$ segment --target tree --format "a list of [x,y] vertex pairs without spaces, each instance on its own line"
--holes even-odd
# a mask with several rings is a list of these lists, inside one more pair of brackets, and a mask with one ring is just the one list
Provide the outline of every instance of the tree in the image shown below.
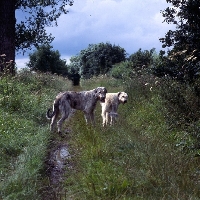
[[147,70],[145,71],[149,71],[149,68],[150,70],[156,61],[157,63],[157,58],[158,56],[155,50],[155,48],[153,48],[150,50],[146,50],[142,51],[141,48],[138,51],[130,55],[126,61],[125,62],[121,62],[117,64],[115,64],[111,71],[111,75],[115,78],[127,80],[130,78],[132,78],[136,75],[143,74],[145,69]]
[[[0,50],[0,55],[6,54],[7,62],[11,60],[15,61],[15,51],[30,49],[34,46],[37,47],[43,44],[49,44],[53,39],[52,35],[47,35],[46,30],[45,32],[45,27],[50,26],[57,25],[57,20],[63,12],[65,14],[68,12],[66,6],[68,3],[70,6],[73,4],[73,0],[56,0],[58,1],[50,0],[34,0],[30,1],[24,0],[0,0],[0,43],[1,41]],[[15,10],[20,10],[24,13],[25,19],[16,24],[15,14]]]
[[150,49],[152,50],[146,50],[142,51],[141,49],[141,47],[138,51],[133,54],[129,56],[128,60],[132,62],[133,69],[134,68],[138,68],[136,69],[140,70],[145,67],[146,68],[148,67],[153,63],[154,59],[154,54],[156,54],[155,49],[155,48]]
[[97,44],[90,44],[87,49],[81,51],[79,55],[77,55],[77,58],[72,60],[70,66],[74,66],[74,62],[80,66],[78,66],[79,70],[79,74],[84,78],[89,78],[93,76],[97,76],[100,74],[104,74],[108,72],[112,67],[113,65],[122,61],[125,61],[126,57],[126,51],[122,48],[118,46],[110,44],[111,43],[101,43]]
[[132,66],[132,62],[127,60],[126,61],[115,64],[112,68],[110,72],[110,75],[116,79],[121,79],[125,81],[130,80],[130,78],[132,78],[133,73]]
[[[14,63],[15,57],[15,1],[13,0],[1,0],[0,3],[0,45],[0,55],[7,55],[3,57],[6,59],[4,60],[9,62],[11,61]],[[0,66],[1,72],[4,70],[5,66],[4,62],[3,65],[1,62]],[[13,74],[14,74],[14,64],[11,66],[10,72]]]
[[170,30],[166,33],[165,38],[160,38],[160,40],[163,44],[163,47],[170,47],[173,49],[168,51],[168,60],[166,63],[173,66],[170,70],[172,74],[179,79],[183,79],[191,81],[199,74],[200,70],[200,28],[200,0],[166,0],[167,2],[172,4],[172,6],[165,9],[162,13],[163,17],[166,19],[163,21],[169,24],[174,24],[177,28],[174,30]]
[[79,70],[80,64],[80,58],[77,56],[72,56],[70,59],[70,64],[68,64],[68,77],[71,81],[72,79],[73,85],[79,85],[81,76],[80,75],[80,68]]
[[39,47],[38,47],[36,51],[33,53],[28,56],[30,56],[30,60],[27,64],[27,65],[31,70],[36,71],[47,72],[56,73],[59,75],[61,74],[66,76],[68,75],[68,71],[66,63],[66,61],[60,59],[60,55],[58,51],[54,51],[50,45],[43,45]]

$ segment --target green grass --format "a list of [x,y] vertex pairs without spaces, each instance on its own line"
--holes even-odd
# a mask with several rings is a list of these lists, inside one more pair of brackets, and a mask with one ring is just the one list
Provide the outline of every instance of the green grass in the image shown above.
[[[146,76],[137,77],[125,82],[120,81],[106,77],[93,78],[89,80],[81,80],[81,87],[72,87],[69,81],[57,76],[46,74],[33,74],[25,70],[13,78],[5,77],[0,80],[0,179],[0,199],[8,200],[43,199],[42,193],[49,187],[49,182],[45,169],[45,163],[50,146],[62,141],[69,144],[71,159],[65,174],[65,179],[63,183],[62,199],[108,200],[115,199],[125,200],[152,199],[189,199],[193,200],[200,199],[200,188],[199,184],[200,174],[200,160],[198,154],[199,149],[188,148],[195,142],[193,136],[197,137],[199,120],[192,122],[190,126],[185,129],[185,124],[181,120],[176,127],[177,114],[172,113],[171,120],[168,106],[161,95],[164,90],[154,85],[154,78]],[[86,126],[82,112],[77,111],[71,119],[64,124],[64,128],[69,127],[72,131],[63,138],[49,132],[49,123],[45,116],[46,110],[50,107],[57,93],[66,90],[89,90],[98,86],[105,86],[109,92],[116,92],[124,90],[130,96],[127,104],[119,106],[119,117],[115,126],[102,127],[101,110],[99,103],[95,112],[96,126]],[[190,102],[194,102],[193,98],[187,96]],[[171,126],[173,120],[175,125]],[[187,151],[184,150],[188,146]]]
[[[173,137],[173,131],[169,129],[164,116],[162,105],[162,98],[158,95],[157,91],[153,92],[146,88],[145,97],[142,92],[136,91],[139,87],[134,87],[136,83],[134,82],[125,88],[130,96],[128,104],[124,105],[120,105],[119,111],[120,117],[117,124],[113,127],[102,128],[100,114],[97,114],[97,127],[91,127],[86,126],[81,112],[75,115],[76,122],[72,122],[73,132],[71,135],[70,143],[73,154],[74,169],[65,175],[68,177],[65,182],[65,186],[66,194],[73,199],[199,199],[200,195],[198,182],[199,176],[199,159],[190,154],[184,154],[179,147],[177,147],[176,142]],[[96,113],[100,113],[99,106]],[[132,95],[135,93],[139,95]]]
[[0,83],[0,155],[1,159],[0,164],[0,199],[18,199],[22,200],[33,199],[41,199],[41,195],[40,191],[44,184],[48,184],[48,179],[44,169],[44,164],[50,139],[52,137],[49,131],[48,122],[46,119],[45,114],[48,107],[51,106],[56,94],[65,87],[66,90],[71,86],[70,82],[59,77],[46,74],[33,74],[27,71],[19,73],[16,77],[7,77],[1,78]]

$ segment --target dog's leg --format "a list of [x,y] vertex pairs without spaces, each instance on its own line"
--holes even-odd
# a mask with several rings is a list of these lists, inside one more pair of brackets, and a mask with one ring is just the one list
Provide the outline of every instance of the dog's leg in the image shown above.
[[106,115],[105,106],[102,106],[102,112],[101,117],[102,115],[103,124],[102,122],[103,128],[106,124]]
[[112,127],[113,123],[113,116],[109,114],[111,113],[108,113],[110,119],[110,123],[109,123]]
[[102,114],[103,123],[102,121],[103,128],[106,124],[106,115]]
[[118,113],[117,112],[118,108],[118,104],[117,103],[112,105],[112,110],[109,115],[110,115],[111,121],[110,120],[110,125],[114,125],[115,122],[117,117],[118,117]]
[[110,125],[114,125],[115,121],[116,123],[116,118],[118,117],[118,113],[114,112],[110,112],[109,115],[111,119],[110,121]]
[[59,107],[61,108],[59,108],[61,112],[61,119],[57,122],[58,132],[59,133],[61,133],[62,127],[62,125],[66,118],[67,119],[69,115],[70,114],[72,109],[68,103],[67,101],[67,103]]
[[52,118],[50,126],[50,131],[53,131],[56,121],[57,117],[58,117],[58,113],[56,113]]
[[93,110],[90,114],[90,119],[92,124],[95,125],[94,112]]
[[89,113],[85,112],[84,111],[84,115],[86,123],[87,124],[89,124],[91,121],[91,117]]
[[109,112],[106,112],[105,117],[105,122],[107,126],[108,124],[110,119]]

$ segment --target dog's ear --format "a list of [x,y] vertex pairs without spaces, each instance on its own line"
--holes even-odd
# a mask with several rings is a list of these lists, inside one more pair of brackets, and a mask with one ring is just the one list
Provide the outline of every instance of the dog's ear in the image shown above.
[[94,91],[94,93],[97,93],[98,89],[99,88],[95,88]]
[[119,97],[122,92],[118,92],[118,97]]

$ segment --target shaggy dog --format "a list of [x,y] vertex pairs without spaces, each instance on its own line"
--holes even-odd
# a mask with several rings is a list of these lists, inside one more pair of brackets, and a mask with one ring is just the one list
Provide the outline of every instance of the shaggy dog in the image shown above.
[[50,130],[52,131],[54,127],[57,118],[58,118],[59,114],[61,114],[61,117],[57,123],[58,131],[60,133],[61,133],[62,123],[63,123],[65,119],[67,119],[72,110],[72,109],[81,110],[84,112],[86,123],[90,123],[94,124],[94,110],[96,106],[98,100],[100,100],[100,102],[104,102],[105,100],[106,95],[107,91],[105,87],[98,87],[94,89],[89,91],[74,92],[76,91],[67,91],[63,93],[58,94],[53,104],[53,111],[50,115],[50,110],[49,108],[46,114],[46,115],[48,119],[51,119]]
[[120,92],[116,93],[107,93],[106,96],[105,102],[102,102],[100,103],[102,107],[102,113],[101,115],[103,119],[103,126],[107,125],[109,122],[109,117],[110,119],[110,125],[113,125],[115,120],[118,115],[117,113],[118,107],[120,103],[127,103],[128,97],[127,93],[123,92]]

